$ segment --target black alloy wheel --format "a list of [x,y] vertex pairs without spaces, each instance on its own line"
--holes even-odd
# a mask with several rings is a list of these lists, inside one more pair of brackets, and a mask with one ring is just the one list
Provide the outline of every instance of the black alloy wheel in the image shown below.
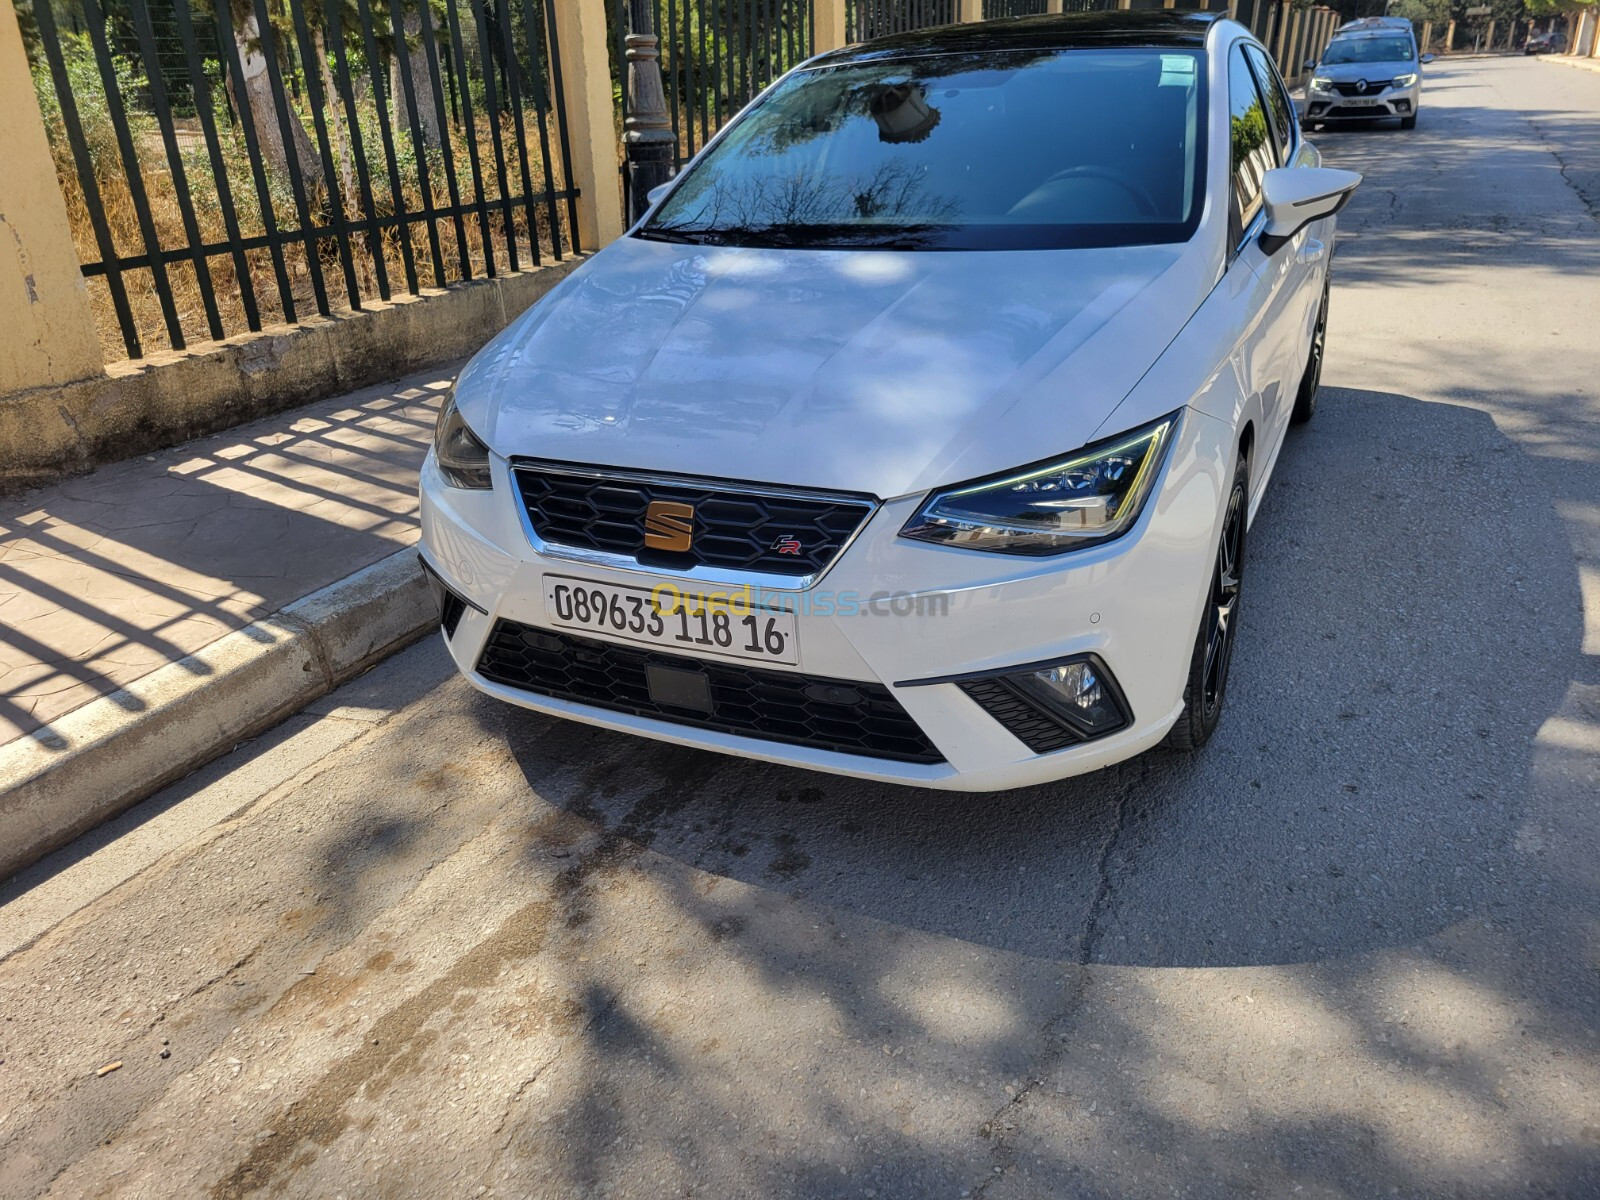
[[1240,455],[1224,515],[1209,591],[1191,660],[1184,696],[1184,707],[1166,739],[1167,745],[1183,751],[1196,751],[1209,740],[1220,721],[1237,634],[1248,517],[1248,459]]
[[1315,412],[1324,358],[1329,304],[1329,281],[1325,278],[1315,326],[1312,335],[1308,362],[1297,392],[1290,421],[1297,424],[1309,421]]

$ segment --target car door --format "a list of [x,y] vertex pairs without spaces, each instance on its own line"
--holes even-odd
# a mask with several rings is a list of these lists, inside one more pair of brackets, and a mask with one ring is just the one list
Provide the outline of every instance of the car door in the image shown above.
[[[1326,247],[1308,226],[1269,256],[1263,251],[1259,237],[1250,237],[1240,249],[1240,258],[1259,275],[1265,286],[1264,309],[1249,381],[1260,396],[1264,425],[1258,436],[1258,476],[1264,481],[1276,459],[1288,423],[1309,344],[1309,325]],[[1240,42],[1229,55],[1230,102],[1237,107],[1245,104],[1253,90],[1256,105],[1231,123],[1235,138],[1263,142],[1247,150],[1265,169],[1296,164],[1301,148],[1293,107],[1270,61],[1258,46]]]
[[1231,261],[1228,270],[1230,291],[1240,305],[1245,330],[1237,351],[1239,372],[1246,392],[1261,415],[1251,479],[1252,491],[1258,494],[1264,483],[1280,437],[1276,431],[1283,400],[1278,358],[1281,352],[1273,312],[1283,280],[1280,274],[1268,269],[1271,264],[1258,245],[1263,219],[1262,182],[1267,171],[1277,166],[1274,138],[1263,99],[1244,56],[1243,43],[1236,43],[1228,53],[1227,76],[1230,142],[1229,233]]

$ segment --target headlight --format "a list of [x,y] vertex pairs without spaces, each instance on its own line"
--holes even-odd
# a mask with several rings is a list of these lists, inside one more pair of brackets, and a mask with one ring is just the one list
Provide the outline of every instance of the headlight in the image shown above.
[[446,482],[453,487],[467,489],[488,489],[492,487],[488,448],[469,428],[459,413],[453,392],[438,415],[434,439],[434,448],[438,467]]
[[1416,73],[1406,73],[1395,76],[1391,82],[1391,86],[1398,88],[1403,88],[1408,87],[1416,83],[1418,77]]
[[1070,458],[999,479],[981,481],[933,494],[902,529],[900,536],[970,549],[1034,556],[1058,554],[1113,539],[1131,528],[1154,486],[1180,415],[1176,412],[1145,427],[1089,447]]
[[1314,77],[1311,81],[1311,86],[1313,90],[1327,91],[1333,89],[1333,82],[1330,78]]

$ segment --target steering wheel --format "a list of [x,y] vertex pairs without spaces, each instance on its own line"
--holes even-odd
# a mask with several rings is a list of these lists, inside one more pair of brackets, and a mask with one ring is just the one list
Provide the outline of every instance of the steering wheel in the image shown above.
[[1126,192],[1144,216],[1151,217],[1159,216],[1159,208],[1146,189],[1133,178],[1114,168],[1102,165],[1080,165],[1060,170],[1044,181],[1050,183],[1071,178],[1091,178],[1103,180],[1112,184]]

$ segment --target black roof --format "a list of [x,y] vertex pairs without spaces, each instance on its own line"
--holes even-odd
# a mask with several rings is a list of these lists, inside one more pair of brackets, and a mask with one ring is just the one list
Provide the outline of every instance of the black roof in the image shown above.
[[823,64],[928,54],[961,54],[1016,50],[1041,50],[1083,47],[1129,46],[1146,47],[1163,46],[1197,48],[1203,45],[1209,26],[1226,17],[1224,12],[1138,11],[1113,10],[1020,17],[942,26],[882,37],[821,55],[812,62]]

